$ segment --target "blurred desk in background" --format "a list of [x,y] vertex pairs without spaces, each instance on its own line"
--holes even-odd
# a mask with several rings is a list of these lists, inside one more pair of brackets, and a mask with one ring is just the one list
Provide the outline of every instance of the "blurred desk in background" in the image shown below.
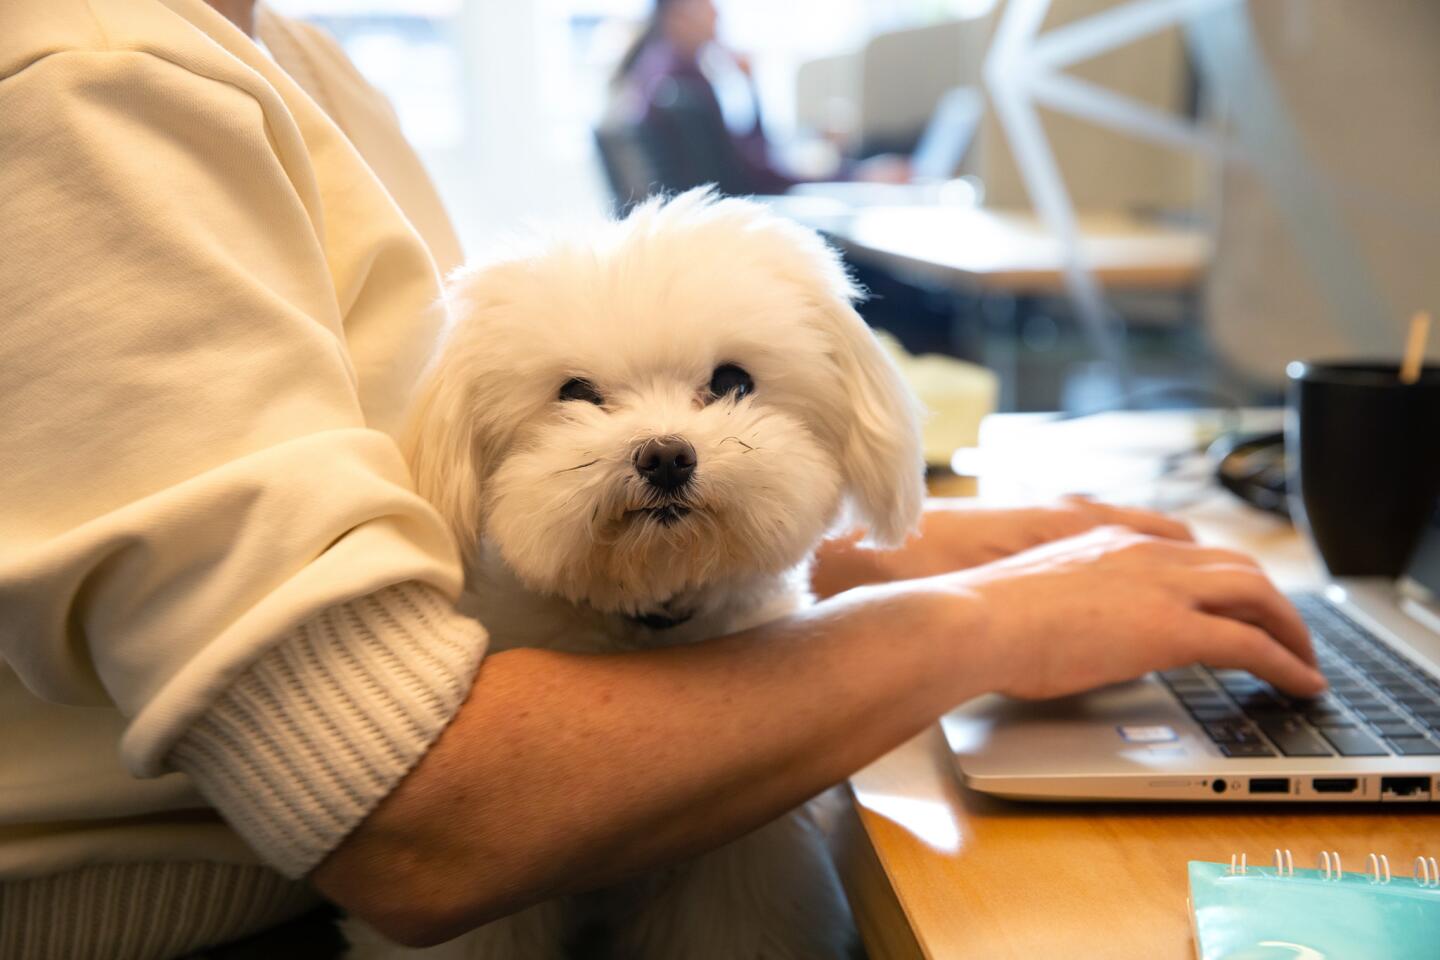
[[[1065,260],[1059,240],[1031,214],[964,205],[854,205],[822,196],[798,195],[769,199],[776,210],[828,235],[853,259],[969,291],[1001,291],[1013,294],[1063,293]],[[1199,282],[1210,259],[1210,240],[1202,229],[1155,224],[1120,212],[1081,214],[1079,220],[1083,255],[1107,290],[1189,290]]]
[[[1348,805],[1054,804],[1005,801],[970,791],[961,784],[938,725],[851,777],[854,812],[837,838],[837,859],[871,960],[1058,957],[1187,960],[1194,956],[1186,904],[1188,859],[1228,862],[1231,852],[1247,852],[1252,862],[1267,862],[1274,847],[1288,848],[1308,867],[1321,849],[1339,851],[1346,864],[1361,864],[1372,849],[1403,865],[1424,851],[1433,854],[1440,818],[1428,804]],[[981,431],[982,463],[998,465],[999,477],[981,476],[981,492],[1048,494],[1064,489],[1097,490],[1084,449],[1099,459],[1195,449],[1237,415],[1245,430],[1274,424],[1278,410],[1232,413],[1124,413],[1061,422],[1025,414],[988,417]],[[1177,511],[1202,540],[1255,554],[1282,587],[1317,583],[1322,572],[1311,550],[1287,523],[1243,505],[1219,489],[1194,488]],[[1025,462],[1037,485],[1018,490],[999,465]]]
[[[1042,409],[1095,405],[1097,398],[1067,395],[1065,385],[1076,365],[1097,359],[1092,344],[1078,325],[1065,288],[1065,253],[1057,237],[1028,212],[939,203],[868,205],[820,195],[794,194],[768,200],[778,212],[826,234],[859,270],[948,295],[950,303],[947,328],[933,334],[950,354],[984,364],[1000,376],[999,410]],[[1166,332],[1181,339],[1198,318],[1197,293],[1211,261],[1211,241],[1205,230],[1141,219],[1121,212],[1080,214],[1078,225],[1084,257],[1128,331]],[[1183,345],[1163,348],[1172,379],[1194,378],[1198,364],[1175,359]],[[834,187],[875,187],[863,184],[830,184]],[[1133,339],[1127,348],[1134,354],[1139,342]]]

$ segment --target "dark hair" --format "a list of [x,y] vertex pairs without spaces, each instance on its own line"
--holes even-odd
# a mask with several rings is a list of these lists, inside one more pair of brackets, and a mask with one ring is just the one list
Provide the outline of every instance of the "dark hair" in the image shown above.
[[652,5],[642,30],[620,60],[611,81],[618,84],[626,80],[644,50],[661,32],[661,23],[666,9],[673,4],[676,0],[652,0]]

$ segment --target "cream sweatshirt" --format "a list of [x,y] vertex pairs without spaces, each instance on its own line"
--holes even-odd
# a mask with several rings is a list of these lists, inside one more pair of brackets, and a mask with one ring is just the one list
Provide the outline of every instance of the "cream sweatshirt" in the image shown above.
[[300,879],[360,821],[416,762],[463,701],[485,646],[483,629],[453,611],[461,580],[454,544],[437,513],[416,494],[395,438],[403,407],[439,327],[437,258],[449,268],[460,254],[437,199],[389,110],[324,36],[260,8],[258,31],[273,59],[200,0],[4,0],[0,19],[0,957],[161,958],[201,948],[275,923],[315,901]]

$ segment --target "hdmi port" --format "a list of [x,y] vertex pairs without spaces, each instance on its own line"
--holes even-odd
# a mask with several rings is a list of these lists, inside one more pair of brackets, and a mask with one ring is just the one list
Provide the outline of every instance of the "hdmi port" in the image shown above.
[[1312,782],[1312,787],[1316,793],[1354,793],[1358,788],[1358,778],[1315,778]]

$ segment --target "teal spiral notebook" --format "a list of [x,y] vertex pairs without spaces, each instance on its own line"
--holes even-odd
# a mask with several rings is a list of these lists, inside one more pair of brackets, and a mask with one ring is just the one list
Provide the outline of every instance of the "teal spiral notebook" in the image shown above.
[[1290,851],[1276,851],[1275,867],[1247,866],[1243,857],[1229,864],[1191,861],[1189,867],[1191,917],[1198,960],[1440,960],[1440,868],[1433,857],[1416,858],[1412,877],[1393,875],[1387,858],[1371,854],[1363,871],[1344,872],[1338,854],[1322,853],[1319,869],[1294,869]]

